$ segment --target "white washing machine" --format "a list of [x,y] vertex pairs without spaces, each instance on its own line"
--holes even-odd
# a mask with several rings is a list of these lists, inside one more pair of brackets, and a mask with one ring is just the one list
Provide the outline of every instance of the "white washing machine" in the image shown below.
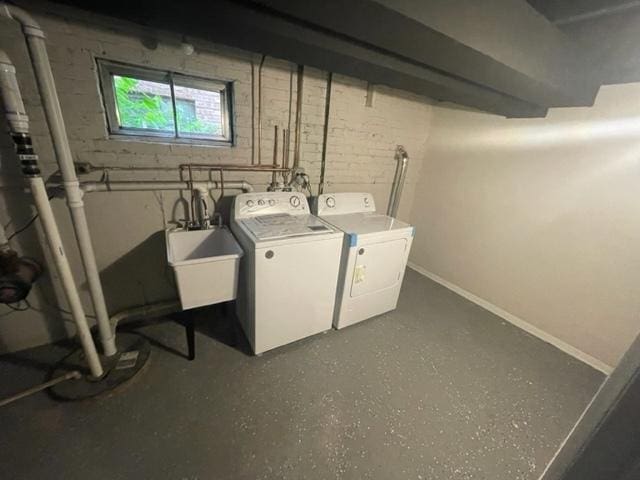
[[312,335],[331,329],[338,279],[340,258],[344,233],[311,214],[306,197],[299,192],[266,192],[241,194],[235,197],[231,218],[231,228],[245,253],[241,262],[237,304],[238,317],[255,355]]
[[367,193],[335,193],[321,195],[313,200],[313,211],[321,218],[346,233],[345,234],[333,324],[337,330],[396,308],[407,262],[415,231],[411,225],[385,215],[375,213],[375,204],[372,195]]

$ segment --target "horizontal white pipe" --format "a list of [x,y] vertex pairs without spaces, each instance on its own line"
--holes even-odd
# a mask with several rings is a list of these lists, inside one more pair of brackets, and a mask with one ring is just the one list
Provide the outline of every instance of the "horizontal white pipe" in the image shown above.
[[103,371],[88,325],[76,285],[62,242],[52,209],[48,198],[48,194],[42,177],[29,177],[29,184],[43,229],[46,235],[52,257],[64,288],[71,313],[76,325],[78,336],[91,372],[94,377],[102,377]]
[[70,211],[75,234],[87,280],[88,287],[94,308],[104,353],[110,357],[117,353],[115,339],[111,334],[107,309],[96,260],[92,244],[80,188],[75,169],[59,100],[44,40],[45,36],[39,24],[25,10],[2,2],[0,6],[0,15],[20,23],[26,38],[28,50],[50,132],[58,164],[63,180],[67,202]]
[[147,191],[170,190],[187,190],[196,189],[219,190],[223,184],[225,189],[240,190],[247,192],[251,192],[254,190],[252,185],[245,181],[224,181],[222,184],[218,181],[197,181],[193,182],[183,181],[110,181],[106,182],[82,182],[81,187],[85,193],[115,191]]

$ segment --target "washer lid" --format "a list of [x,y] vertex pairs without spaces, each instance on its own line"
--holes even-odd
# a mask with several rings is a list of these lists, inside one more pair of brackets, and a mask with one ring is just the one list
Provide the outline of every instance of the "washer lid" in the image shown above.
[[334,233],[334,230],[328,226],[318,218],[312,215],[292,215],[284,213],[277,214],[262,215],[240,220],[253,235],[259,240],[277,239],[291,237]]
[[321,218],[343,231],[347,233],[360,235],[364,234],[386,232],[413,228],[411,225],[386,215],[371,213],[352,213],[350,214],[326,216]]

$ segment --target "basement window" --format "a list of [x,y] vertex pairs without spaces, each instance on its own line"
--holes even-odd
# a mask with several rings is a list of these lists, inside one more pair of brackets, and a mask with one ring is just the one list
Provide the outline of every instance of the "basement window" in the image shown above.
[[200,143],[218,145],[232,145],[231,105],[232,97],[232,83],[183,75],[173,72],[150,69],[102,60],[98,60],[99,75],[109,130],[111,136],[130,136],[153,141],[183,143]]

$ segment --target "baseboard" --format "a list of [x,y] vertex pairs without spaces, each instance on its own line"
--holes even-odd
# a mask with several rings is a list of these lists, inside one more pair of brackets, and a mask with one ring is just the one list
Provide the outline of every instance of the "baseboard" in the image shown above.
[[613,367],[553,336],[534,326],[522,319],[479,297],[417,265],[412,262],[408,262],[408,266],[418,273],[430,279],[470,301],[474,303],[532,335],[552,345],[571,356],[596,369],[607,375],[613,371]]

